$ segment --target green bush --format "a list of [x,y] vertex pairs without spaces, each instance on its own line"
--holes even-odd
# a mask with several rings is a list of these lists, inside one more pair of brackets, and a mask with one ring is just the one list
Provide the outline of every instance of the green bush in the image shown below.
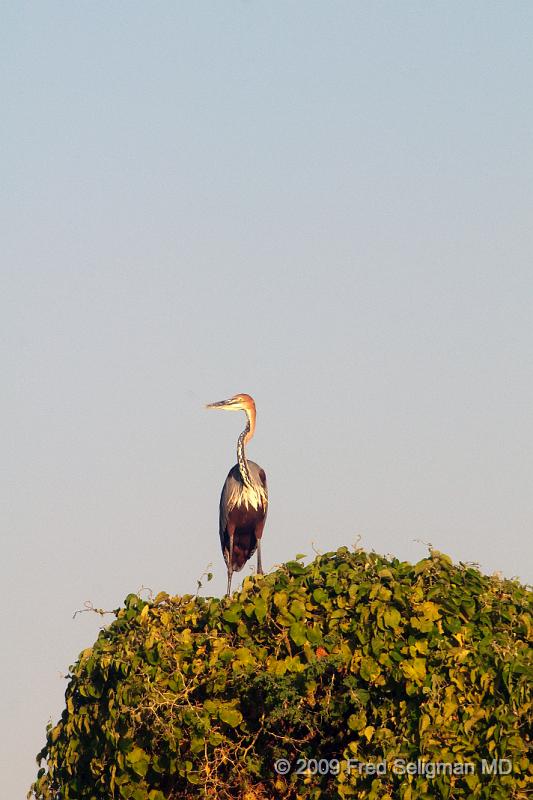
[[[112,624],[101,631],[93,647],[84,651],[71,669],[62,719],[47,731],[47,742],[37,759],[44,762],[29,795],[40,800],[223,798],[351,798],[407,800],[473,798],[500,800],[526,797],[531,779],[527,754],[531,702],[528,679],[531,592],[516,582],[485,576],[472,566],[453,565],[448,557],[435,551],[415,565],[341,547],[306,566],[300,557],[265,577],[246,578],[242,588],[230,598],[172,597],[162,593],[148,602],[130,593]],[[288,775],[277,774],[273,764],[283,757],[291,763]],[[500,773],[482,774],[482,758],[488,771],[501,758]]]

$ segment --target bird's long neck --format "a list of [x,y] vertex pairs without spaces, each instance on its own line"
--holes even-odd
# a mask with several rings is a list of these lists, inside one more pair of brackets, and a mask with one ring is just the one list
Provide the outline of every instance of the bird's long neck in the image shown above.
[[239,437],[237,445],[237,457],[239,469],[244,485],[250,488],[253,488],[253,483],[245,453],[245,444],[250,440],[253,435],[255,424],[255,414],[251,415],[247,410],[247,423],[246,427]]

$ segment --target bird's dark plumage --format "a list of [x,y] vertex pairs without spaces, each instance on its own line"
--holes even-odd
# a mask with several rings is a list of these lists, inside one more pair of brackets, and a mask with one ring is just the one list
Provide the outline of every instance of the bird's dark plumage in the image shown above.
[[249,490],[244,486],[238,464],[231,469],[227,477],[222,491],[220,503],[219,530],[222,551],[228,567],[230,533],[233,529],[233,555],[231,567],[233,571],[240,571],[244,565],[256,552],[258,539],[261,539],[266,518],[267,506],[267,489],[266,476],[264,470],[252,461],[247,461],[254,484],[261,487],[256,508],[249,501]]

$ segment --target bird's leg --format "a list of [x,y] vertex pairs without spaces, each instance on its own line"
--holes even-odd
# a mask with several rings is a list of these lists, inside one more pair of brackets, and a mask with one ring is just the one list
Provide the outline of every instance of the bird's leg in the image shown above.
[[229,546],[229,550],[227,566],[228,581],[227,586],[227,596],[229,596],[231,592],[231,585],[233,570],[233,545],[234,531],[228,530]]
[[261,539],[257,539],[257,574],[258,574],[262,575],[263,573],[261,557]]

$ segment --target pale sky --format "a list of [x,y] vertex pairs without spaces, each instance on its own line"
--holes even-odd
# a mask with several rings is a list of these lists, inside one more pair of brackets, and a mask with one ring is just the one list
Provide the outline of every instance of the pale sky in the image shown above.
[[96,637],[101,618],[73,614],[86,600],[110,610],[142,586],[177,594],[195,591],[197,578],[212,563],[211,594],[224,592],[225,570],[218,542],[218,499],[245,417],[204,411],[204,404],[241,392],[254,394],[258,409],[257,431],[247,453],[267,470],[271,502],[262,551],[266,570],[292,557],[354,544],[416,562],[427,553],[422,539],[458,561],[478,562],[483,570],[532,580],[533,230],[533,5],[529,2],[234,2],[16,2],[0,3],[2,269],[0,286],[3,557],[1,563],[3,657],[0,664],[1,771],[4,796],[22,799],[36,772],[34,756],[44,743],[46,722],[62,713],[67,668]]

